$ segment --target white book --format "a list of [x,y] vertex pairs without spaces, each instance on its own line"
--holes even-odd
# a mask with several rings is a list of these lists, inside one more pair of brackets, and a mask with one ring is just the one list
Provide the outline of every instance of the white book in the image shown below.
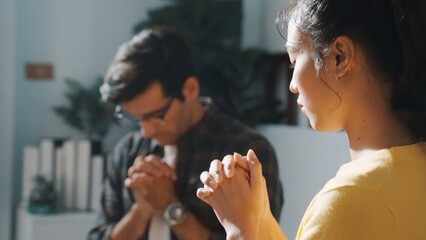
[[38,170],[38,148],[34,146],[25,146],[23,152],[23,164],[22,195],[22,200],[26,202],[27,201],[29,200],[30,195],[33,184],[33,180],[34,178],[38,173],[37,168]]
[[64,207],[64,198],[63,198],[65,194],[65,163],[64,148],[62,147],[58,147],[55,151],[55,180],[54,178],[55,184],[55,188],[58,195],[58,207],[61,211]]
[[53,171],[54,150],[54,140],[50,138],[41,138],[39,142],[39,157],[40,171],[39,173],[44,176],[51,180],[53,177]]
[[90,199],[90,210],[93,211],[97,211],[101,209],[101,199],[102,185],[104,174],[104,157],[101,155],[96,155],[92,157],[92,171],[91,178]]
[[76,177],[76,155],[77,147],[75,139],[70,139],[65,142],[63,146],[64,160],[65,170],[64,175],[65,183],[64,196],[63,194],[65,208],[69,210],[76,210],[76,183],[75,185]]
[[77,139],[77,158],[76,164],[77,162],[76,195],[76,206],[77,210],[82,211],[87,211],[89,208],[89,188],[90,184],[89,177],[91,165],[91,141],[88,139]]
[[39,148],[39,174],[40,174],[46,177],[51,180],[54,179],[55,169],[55,165],[56,161],[55,160],[56,148],[61,147],[63,143],[63,139],[57,138],[45,137],[40,139],[38,144]]

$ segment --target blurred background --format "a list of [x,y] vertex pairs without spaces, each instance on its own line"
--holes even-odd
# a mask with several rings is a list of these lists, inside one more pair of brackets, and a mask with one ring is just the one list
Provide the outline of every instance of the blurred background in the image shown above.
[[[348,160],[348,155],[344,150],[347,143],[342,134],[318,135],[311,130],[305,117],[301,116],[295,106],[294,97],[288,94],[288,84],[291,72],[288,68],[288,59],[284,50],[284,41],[279,35],[274,22],[277,14],[289,0],[105,0],[75,0],[71,1],[45,0],[0,0],[0,212],[0,240],[36,239],[21,232],[33,233],[36,220],[27,215],[18,215],[22,200],[24,172],[24,149],[29,146],[39,147],[42,139],[96,138],[102,145],[102,153],[107,154],[118,140],[127,130],[110,123],[101,103],[97,102],[99,83],[120,44],[130,39],[132,35],[145,26],[158,23],[174,25],[188,32],[196,44],[195,52],[199,62],[197,70],[207,94],[211,95],[223,110],[263,132],[276,148],[280,163],[281,178],[284,184],[286,200],[280,223],[292,239],[295,235],[299,221],[310,199],[333,174],[341,163]],[[93,220],[93,212],[87,211],[89,221]],[[65,224],[64,232],[73,228]],[[32,218],[26,222],[19,218]],[[321,159],[313,163],[311,159]],[[301,174],[310,176],[301,178]]]

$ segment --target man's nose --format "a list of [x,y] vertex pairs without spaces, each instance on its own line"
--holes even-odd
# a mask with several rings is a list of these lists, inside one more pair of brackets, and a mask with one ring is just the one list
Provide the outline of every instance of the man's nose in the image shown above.
[[150,138],[155,134],[155,128],[154,124],[150,124],[149,121],[142,121],[139,123],[140,127],[142,136]]

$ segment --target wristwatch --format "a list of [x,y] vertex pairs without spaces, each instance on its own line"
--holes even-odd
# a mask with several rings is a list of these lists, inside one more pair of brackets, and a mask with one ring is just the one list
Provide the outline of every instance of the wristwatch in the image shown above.
[[187,215],[187,211],[185,207],[182,203],[178,202],[174,202],[170,204],[169,204],[165,210],[163,216],[169,226],[173,226],[182,222],[186,219]]

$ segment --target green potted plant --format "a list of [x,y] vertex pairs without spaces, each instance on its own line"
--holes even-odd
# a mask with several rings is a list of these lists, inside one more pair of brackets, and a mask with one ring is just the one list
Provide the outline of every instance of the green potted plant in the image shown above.
[[42,175],[36,175],[33,180],[34,184],[31,191],[29,200],[28,211],[33,214],[51,214],[57,212],[57,193],[56,193],[53,180],[47,178]]
[[101,101],[101,96],[99,90],[99,88],[103,82],[102,77],[98,77],[93,84],[86,87],[82,85],[79,81],[69,78],[65,80],[68,88],[65,94],[69,104],[65,106],[54,106],[53,111],[57,114],[69,125],[85,134],[89,139],[102,139],[107,133],[111,122],[106,104]]

